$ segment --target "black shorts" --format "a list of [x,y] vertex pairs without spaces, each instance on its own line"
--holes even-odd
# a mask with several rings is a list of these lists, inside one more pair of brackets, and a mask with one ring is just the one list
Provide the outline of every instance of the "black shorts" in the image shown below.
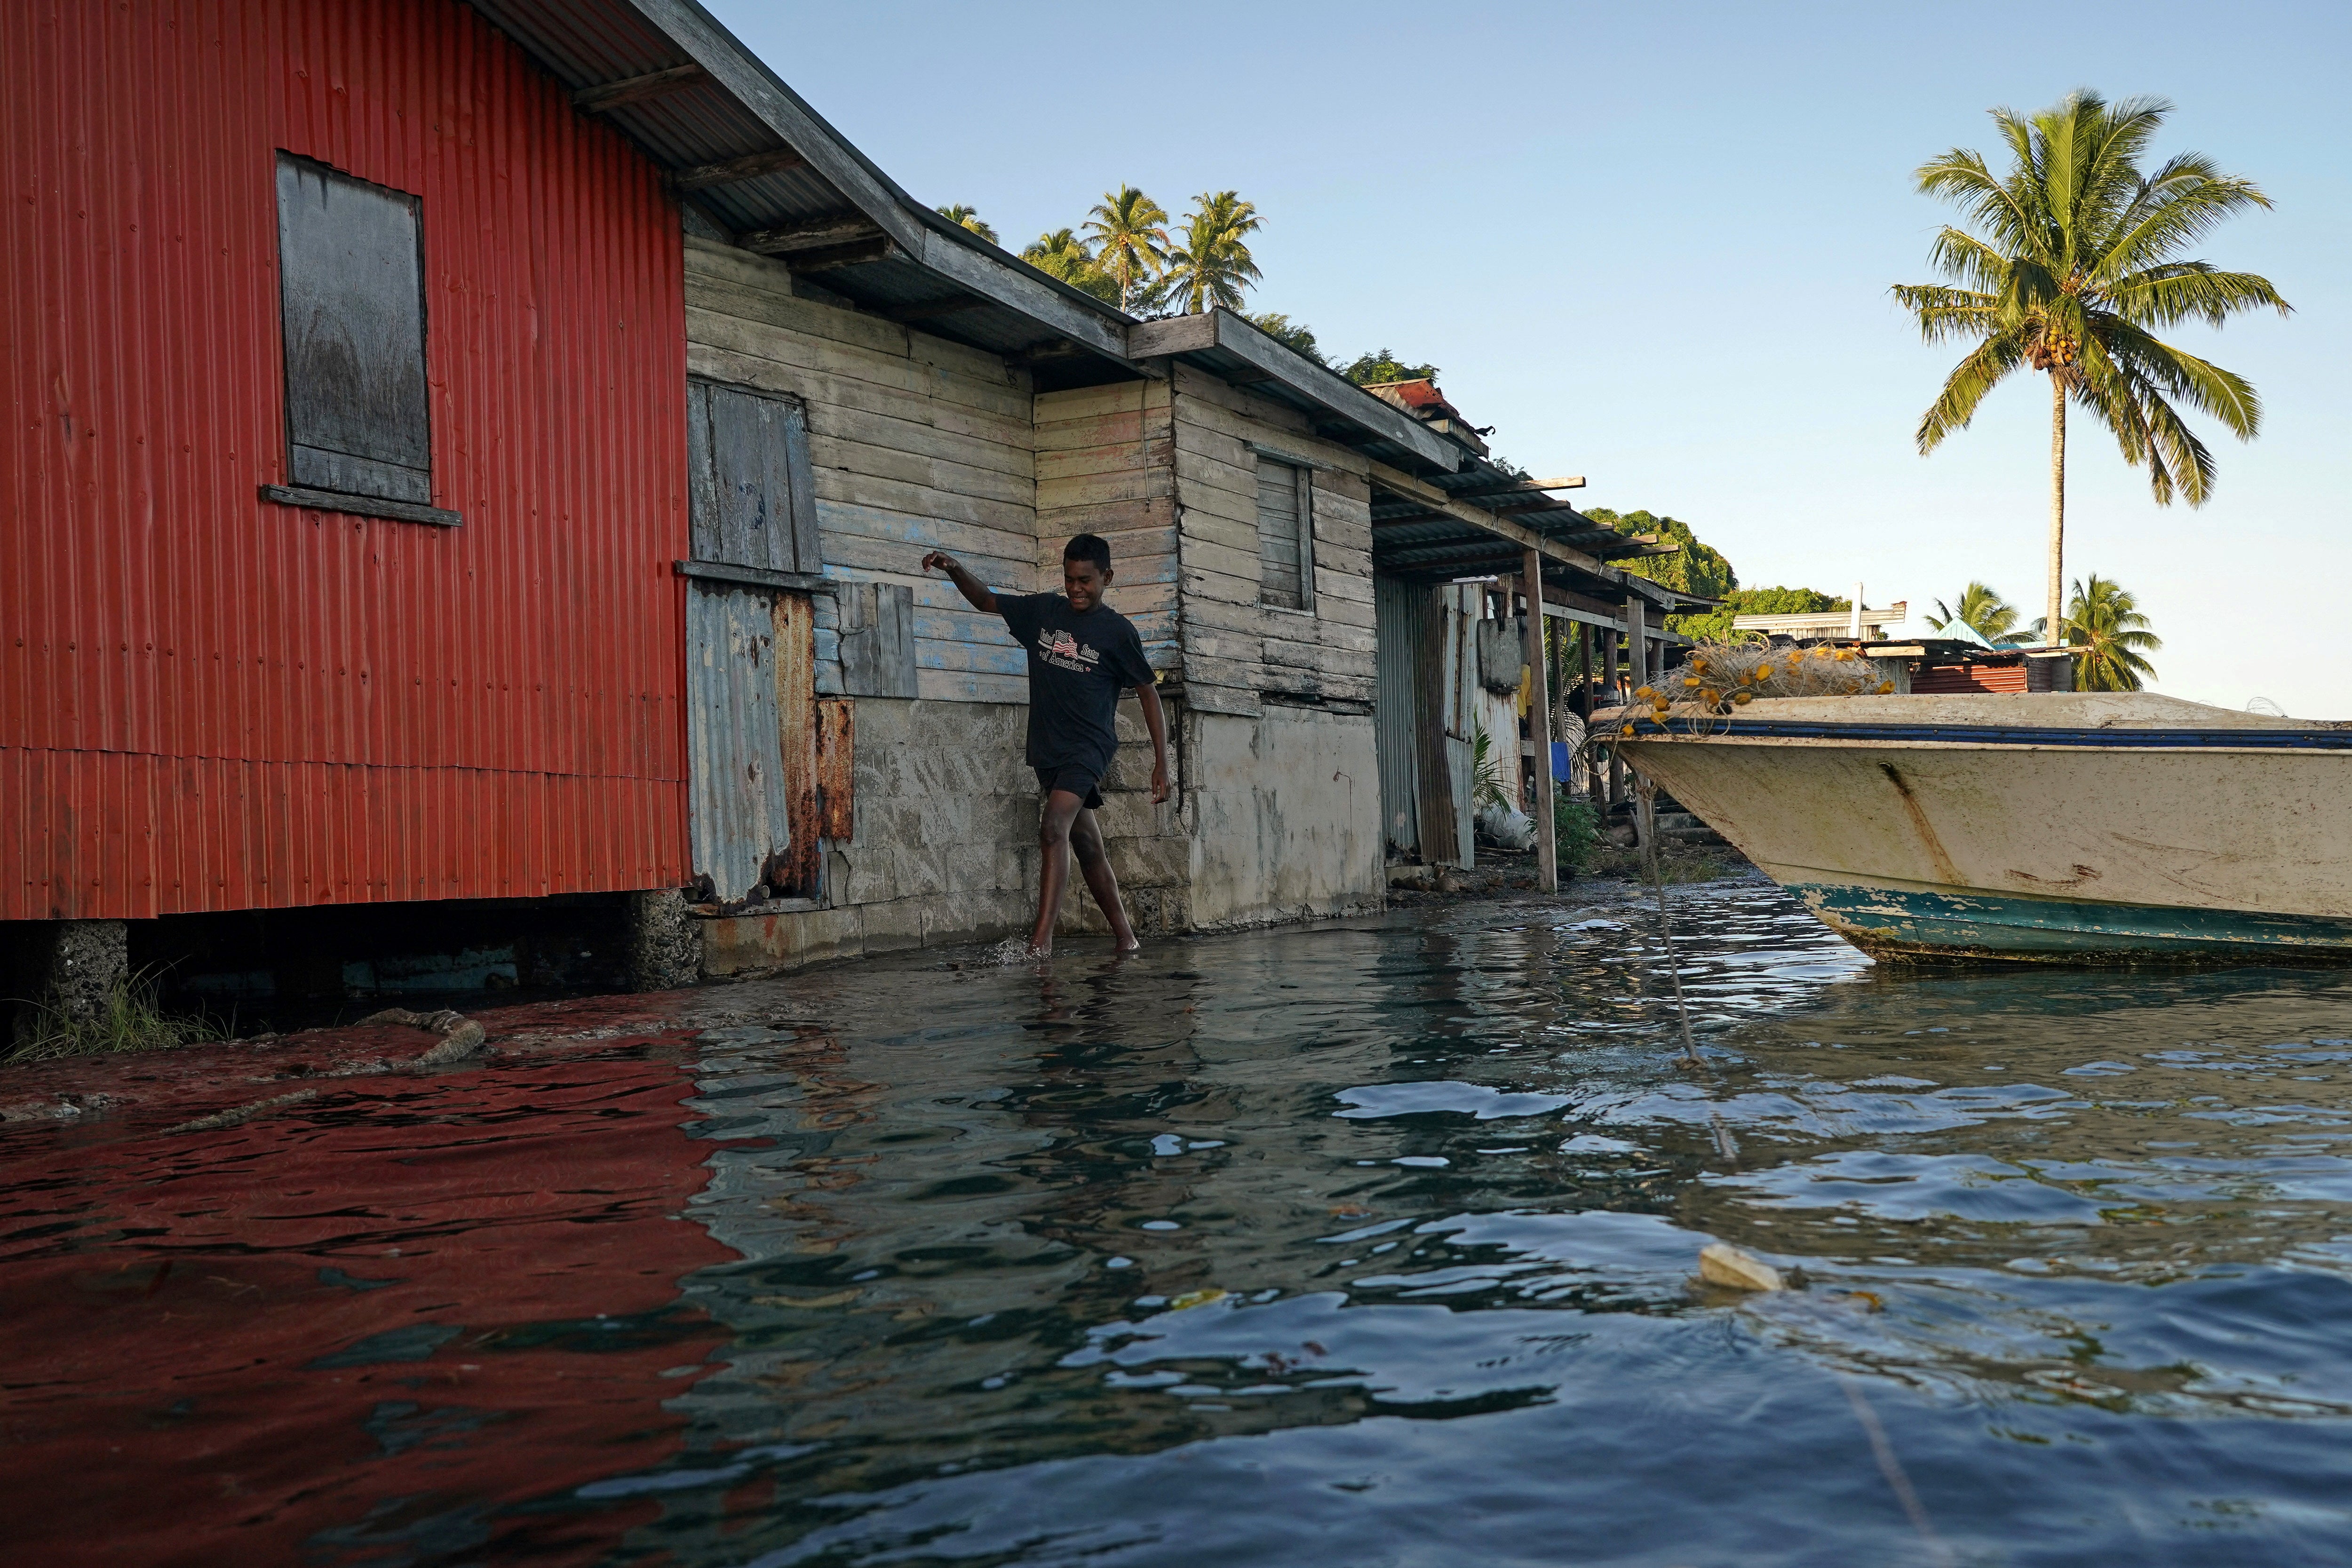
[[1087,809],[1101,809],[1104,805],[1097,776],[1082,765],[1069,764],[1055,768],[1038,767],[1034,769],[1042,794],[1049,795],[1058,789],[1078,795]]

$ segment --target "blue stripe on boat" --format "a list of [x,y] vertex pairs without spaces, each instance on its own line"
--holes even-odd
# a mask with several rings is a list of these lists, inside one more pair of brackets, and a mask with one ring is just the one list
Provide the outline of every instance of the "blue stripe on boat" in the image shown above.
[[1636,738],[1661,738],[1666,734],[1740,739],[1817,739],[1866,742],[1902,742],[1975,745],[2015,745],[2094,747],[2107,749],[2352,750],[2352,728],[2312,731],[2063,728],[1970,724],[1927,724],[1858,721],[1676,718],[1663,726],[1649,719],[1635,720]]
[[2315,958],[2334,950],[2352,958],[2352,920],[2249,911],[2044,899],[2022,895],[1970,892],[1958,894],[1849,885],[1791,883],[1788,887],[1822,920],[1863,946],[1918,953],[2035,959],[2079,958],[2098,953],[2176,955],[2232,953],[2252,957],[2256,949],[2297,949]]

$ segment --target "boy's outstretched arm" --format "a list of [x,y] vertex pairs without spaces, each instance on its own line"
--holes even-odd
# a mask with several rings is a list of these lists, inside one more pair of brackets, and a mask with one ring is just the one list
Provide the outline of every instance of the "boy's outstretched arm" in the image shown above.
[[1154,805],[1163,803],[1170,797],[1171,787],[1167,766],[1166,731],[1164,713],[1154,684],[1145,683],[1133,688],[1141,705],[1143,716],[1154,747],[1154,765],[1151,785],[1151,797]]
[[952,556],[943,552],[934,551],[925,555],[921,563],[923,570],[942,570],[955,584],[962,595],[972,607],[984,613],[995,613],[998,606],[993,593]]

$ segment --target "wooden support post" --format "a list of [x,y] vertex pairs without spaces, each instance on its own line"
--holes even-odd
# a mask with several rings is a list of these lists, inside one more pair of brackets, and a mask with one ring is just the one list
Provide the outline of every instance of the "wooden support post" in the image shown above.
[[[1614,706],[1621,701],[1618,632],[1603,627],[1599,634],[1602,647],[1602,686],[1597,700],[1603,707]],[[1604,813],[1623,800],[1623,768],[1617,746],[1612,742],[1609,747],[1606,795],[1602,803]]]
[[1525,642],[1529,687],[1528,726],[1534,751],[1532,775],[1534,784],[1532,809],[1536,829],[1538,891],[1546,893],[1558,891],[1557,846],[1554,820],[1556,811],[1550,722],[1551,691],[1549,662],[1545,656],[1544,616],[1541,596],[1541,558],[1535,550],[1525,550],[1523,569],[1526,592]]

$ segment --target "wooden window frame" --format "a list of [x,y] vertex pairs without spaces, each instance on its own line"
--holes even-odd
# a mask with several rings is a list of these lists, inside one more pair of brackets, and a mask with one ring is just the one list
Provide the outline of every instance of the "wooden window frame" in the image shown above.
[[[287,323],[289,272],[282,179],[288,165],[296,165],[399,200],[410,212],[415,248],[417,375],[424,394],[421,414],[425,466],[421,468],[352,453],[343,454],[356,461],[406,468],[422,476],[428,499],[435,489],[430,320],[421,195],[369,181],[318,159],[277,148],[271,160],[273,197],[278,217],[278,277],[284,453],[289,479],[300,478],[296,406],[295,335]],[[462,525],[462,512],[408,498],[298,482],[258,486],[260,499],[280,505],[443,527]]]
[[[1272,463],[1291,469],[1293,477],[1297,559],[1299,584],[1297,605],[1270,602],[1261,583],[1260,608],[1265,611],[1315,618],[1317,602],[1314,550],[1313,473],[1317,465],[1286,452],[1253,445],[1262,482],[1264,464]],[[1258,518],[1258,529],[1263,535],[1266,521],[1262,507]]]

